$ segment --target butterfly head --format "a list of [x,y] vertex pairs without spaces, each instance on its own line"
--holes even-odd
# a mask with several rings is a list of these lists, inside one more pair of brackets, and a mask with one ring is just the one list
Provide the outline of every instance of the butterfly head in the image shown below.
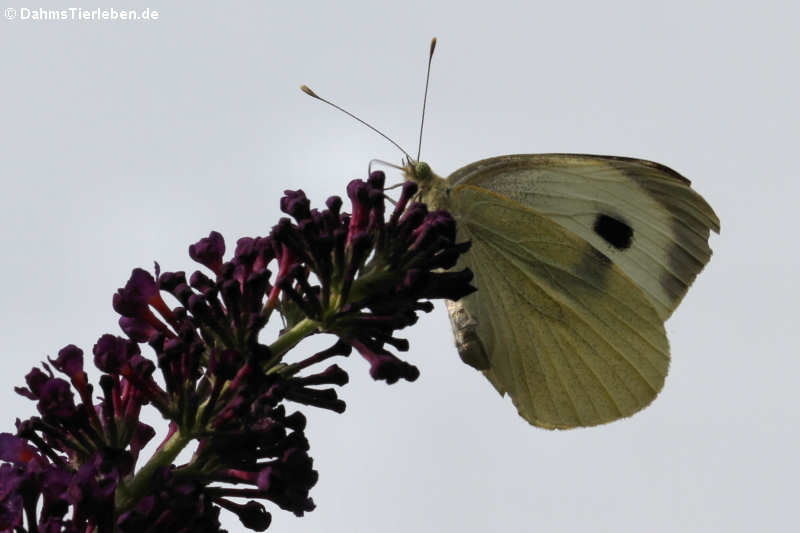
[[429,165],[425,162],[415,161],[411,159],[408,159],[404,161],[403,169],[406,180],[416,182],[422,190],[433,181],[434,174]]
[[446,208],[446,192],[445,180],[433,172],[431,168],[427,163],[408,159],[404,162],[403,169],[405,180],[415,182],[419,187],[419,195],[422,201],[434,209]]

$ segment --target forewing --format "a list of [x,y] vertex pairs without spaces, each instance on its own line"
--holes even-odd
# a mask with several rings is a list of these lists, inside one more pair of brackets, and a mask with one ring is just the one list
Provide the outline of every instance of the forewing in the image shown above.
[[450,195],[451,208],[459,220],[460,238],[472,240],[471,250],[463,256],[464,264],[474,270],[478,291],[461,300],[485,349],[490,368],[483,371],[500,393],[509,393],[520,414],[532,424],[549,428],[565,428],[596,425],[628,416],[648,405],[661,389],[668,370],[669,350],[662,319],[636,283],[589,243],[534,210],[485,189],[469,185],[453,188]]
[[680,302],[689,286],[711,257],[708,241],[710,229],[719,232],[720,224],[716,214],[700,195],[691,189],[689,181],[665,166],[645,160],[608,156],[564,154],[538,154],[501,156],[476,162],[456,171],[447,180],[449,187],[473,185],[499,194],[537,211],[588,242],[619,266],[645,293],[662,319],[668,318]]

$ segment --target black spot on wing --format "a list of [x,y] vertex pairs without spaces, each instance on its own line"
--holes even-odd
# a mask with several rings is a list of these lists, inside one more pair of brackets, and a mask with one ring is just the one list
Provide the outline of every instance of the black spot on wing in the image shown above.
[[593,227],[594,232],[602,238],[609,244],[618,250],[623,250],[627,249],[631,246],[633,239],[633,229],[625,222],[621,220],[605,214],[599,214],[596,218]]

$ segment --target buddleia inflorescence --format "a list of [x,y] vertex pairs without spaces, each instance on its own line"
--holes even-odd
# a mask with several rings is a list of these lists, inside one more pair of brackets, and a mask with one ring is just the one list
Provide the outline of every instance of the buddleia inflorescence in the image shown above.
[[[417,321],[419,312],[430,312],[433,299],[458,299],[472,292],[470,270],[450,271],[470,243],[457,243],[454,219],[444,211],[429,212],[425,205],[412,201],[417,185],[407,182],[387,219],[383,172],[373,172],[367,181],[355,180],[346,187],[352,212],[342,213],[342,199],[331,196],[324,210],[312,209],[303,191],[286,191],[279,205],[292,219],[282,218],[266,237],[239,238],[232,258],[225,260],[226,242],[216,231],[189,247],[190,256],[209,270],[190,274],[134,269],[128,282],[112,298],[124,336],[103,334],[92,349],[94,363],[101,373],[98,392],[88,381],[82,349],[70,344],[25,377],[27,386],[15,390],[37,403],[38,416],[17,423],[17,433],[0,435],[0,530],[55,532],[221,531],[218,519],[221,508],[236,513],[245,527],[263,532],[272,520],[263,500],[300,516],[315,508],[309,492],[317,480],[305,433],[306,418],[296,404],[342,412],[346,409],[334,386],[347,384],[348,374],[329,359],[350,354],[353,347],[368,363],[371,377],[391,383],[418,378],[419,369],[393,354],[409,350],[409,343],[395,333]],[[304,337],[325,332],[338,337],[333,345],[296,363],[284,358]],[[151,457],[143,461],[139,454],[157,432],[139,419],[144,408],[154,408],[169,422],[165,437]],[[270,345],[260,338],[268,322],[279,317],[284,327]],[[197,448],[187,463],[174,465],[177,455],[191,443]],[[161,295],[169,294],[181,305],[171,306]]]

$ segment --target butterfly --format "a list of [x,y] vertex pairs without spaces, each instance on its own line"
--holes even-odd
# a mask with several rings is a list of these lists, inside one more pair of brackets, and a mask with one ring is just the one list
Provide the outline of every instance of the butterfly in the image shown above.
[[[560,429],[599,425],[634,414],[652,402],[663,386],[671,358],[664,325],[712,254],[708,242],[710,231],[720,232],[720,221],[710,206],[691,186],[690,181],[666,166],[646,160],[614,156],[575,154],[533,154],[507,155],[476,161],[456,171],[445,179],[434,173],[428,164],[404,154],[407,158],[401,168],[406,179],[419,184],[419,198],[431,208],[447,210],[456,218],[459,241],[471,241],[471,247],[454,269],[471,268],[478,291],[456,302],[446,303],[460,359],[483,373],[501,395],[508,394],[522,417],[537,427]],[[333,106],[382,134],[364,121],[302,86],[302,91]],[[435,38],[431,45],[427,72],[435,45]]]
[[520,415],[534,426],[561,429],[602,424],[631,415],[648,405],[662,389],[671,357],[664,325],[712,254],[707,242],[711,231],[720,232],[720,221],[708,203],[690,187],[690,181],[668,167],[649,161],[624,157],[574,154],[503,155],[469,164],[444,179],[434,174],[426,163],[409,161],[405,166],[406,178],[419,184],[421,199],[432,209],[447,209],[456,219],[460,239],[473,243],[456,268],[470,267],[478,291],[447,306],[459,354],[463,361],[482,372],[500,393],[510,395]]

